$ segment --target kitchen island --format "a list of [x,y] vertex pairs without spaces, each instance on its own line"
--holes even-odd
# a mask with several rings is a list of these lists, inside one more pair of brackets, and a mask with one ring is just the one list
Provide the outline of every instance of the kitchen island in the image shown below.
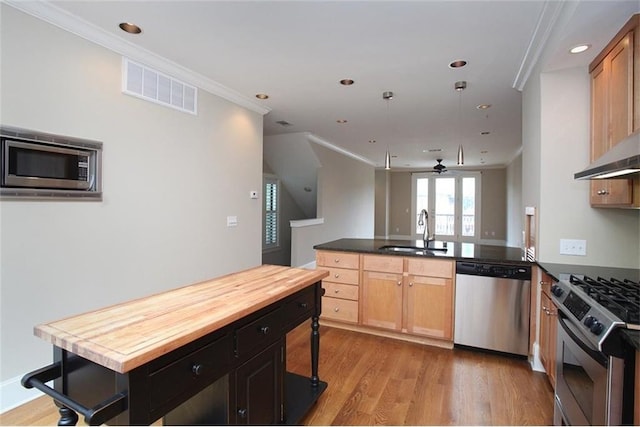
[[399,255],[413,257],[430,257],[455,260],[472,260],[480,262],[494,262],[518,264],[531,264],[523,258],[523,252],[521,248],[470,243],[436,241],[430,243],[432,249],[427,249],[423,252],[393,251],[389,247],[412,248],[425,248],[423,240],[372,239],[346,238],[316,245],[313,249],[320,250],[362,253],[381,255]]
[[[89,425],[106,423],[119,425],[150,424],[163,416],[168,424],[250,424],[297,423],[328,385],[318,378],[319,330],[318,318],[321,312],[322,281],[327,272],[265,265],[241,272],[37,326],[33,333],[54,345],[54,363],[24,376],[22,383],[27,388],[35,387],[54,398],[60,409],[61,425],[74,425],[79,411]],[[286,333],[311,317],[311,377],[307,378],[286,372]],[[44,384],[52,380],[55,386],[51,388]]]

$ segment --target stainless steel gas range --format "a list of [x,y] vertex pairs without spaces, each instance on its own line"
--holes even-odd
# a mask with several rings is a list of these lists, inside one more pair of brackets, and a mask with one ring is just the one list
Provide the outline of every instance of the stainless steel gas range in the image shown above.
[[640,330],[640,287],[636,273],[633,279],[602,276],[595,275],[562,274],[551,289],[553,301],[558,306],[558,328],[554,425],[633,425],[633,384],[635,368],[635,349],[627,337],[625,331]]

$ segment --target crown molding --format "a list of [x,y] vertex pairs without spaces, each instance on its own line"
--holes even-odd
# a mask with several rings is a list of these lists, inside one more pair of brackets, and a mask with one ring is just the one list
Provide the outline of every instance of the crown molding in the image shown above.
[[564,6],[565,2],[556,0],[547,0],[540,15],[533,34],[513,83],[512,87],[520,91],[522,91],[528,79],[539,60],[546,46],[555,24]]
[[202,75],[110,33],[56,6],[50,2],[41,0],[35,1],[3,0],[7,5],[103,47],[110,50],[184,81],[201,89],[262,115],[266,114],[272,110],[258,104],[241,94]]
[[310,141],[326,147],[332,150],[342,154],[346,156],[365,163],[375,167],[376,163],[368,159],[363,157],[337,146],[332,143],[309,132],[304,132],[306,138]]

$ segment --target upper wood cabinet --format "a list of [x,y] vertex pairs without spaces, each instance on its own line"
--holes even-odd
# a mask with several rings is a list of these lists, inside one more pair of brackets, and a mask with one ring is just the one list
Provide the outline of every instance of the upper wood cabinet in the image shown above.
[[[594,60],[590,66],[591,86],[591,161],[596,160],[640,126],[640,15],[635,15],[631,19],[608,45]],[[592,206],[603,207],[640,207],[640,185],[637,179],[591,180],[590,202]]]

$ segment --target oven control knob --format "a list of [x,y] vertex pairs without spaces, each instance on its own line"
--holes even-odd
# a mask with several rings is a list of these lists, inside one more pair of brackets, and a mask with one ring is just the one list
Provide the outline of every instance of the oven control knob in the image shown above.
[[600,335],[604,330],[604,325],[596,320],[592,326],[591,325],[590,330],[593,334],[597,335]]
[[551,293],[557,297],[561,297],[562,296],[564,292],[562,288],[556,284],[555,284],[551,286]]
[[597,324],[597,319],[594,317],[590,315],[586,317],[583,322],[584,324],[587,328],[591,328],[596,322]]

